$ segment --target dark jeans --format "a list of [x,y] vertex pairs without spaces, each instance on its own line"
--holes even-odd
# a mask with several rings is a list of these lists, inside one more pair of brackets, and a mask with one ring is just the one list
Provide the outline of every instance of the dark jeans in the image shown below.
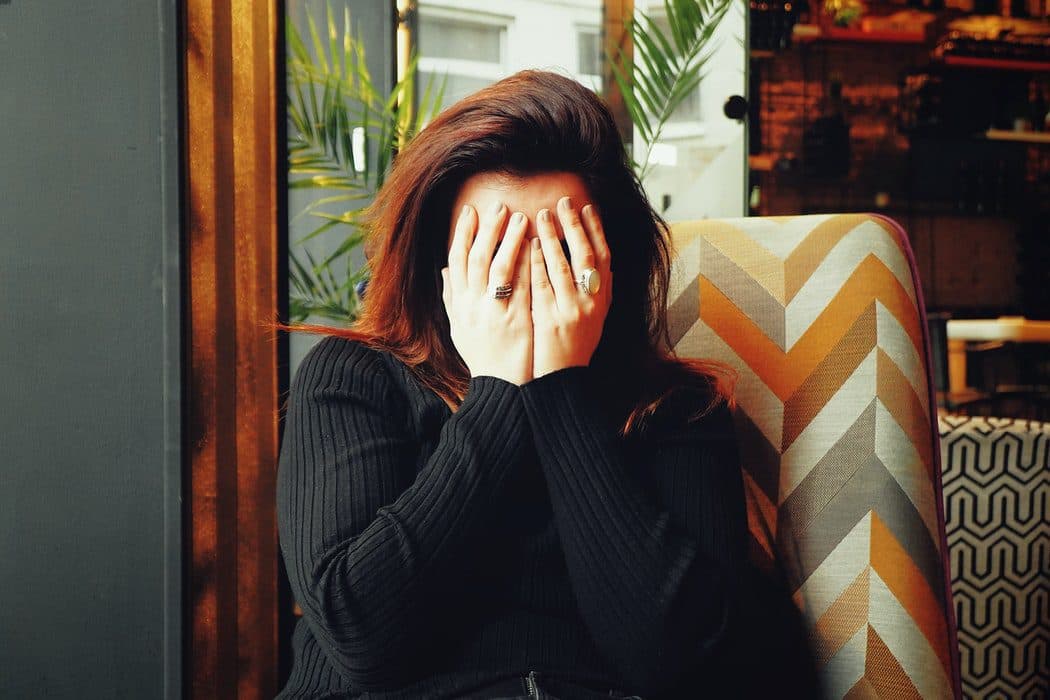
[[529,671],[528,673],[511,677],[474,690],[467,694],[458,697],[464,700],[624,700],[646,700],[641,696],[632,694],[622,690],[554,677],[538,671]]

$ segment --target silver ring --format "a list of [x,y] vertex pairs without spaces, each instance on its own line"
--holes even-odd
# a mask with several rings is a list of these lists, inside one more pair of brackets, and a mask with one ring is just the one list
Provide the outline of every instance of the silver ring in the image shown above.
[[582,271],[575,281],[577,285],[585,292],[591,295],[596,294],[600,288],[600,277],[597,269],[592,267]]
[[511,296],[512,292],[512,285],[509,283],[497,286],[494,291],[493,298],[497,299],[501,299],[506,298]]

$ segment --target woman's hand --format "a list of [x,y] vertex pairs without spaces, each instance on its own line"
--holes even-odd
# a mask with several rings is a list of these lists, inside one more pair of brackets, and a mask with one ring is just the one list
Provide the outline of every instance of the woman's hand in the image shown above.
[[[552,213],[545,208],[538,213],[536,224],[538,239],[534,239],[531,254],[532,316],[534,338],[533,377],[538,377],[564,367],[588,365],[600,339],[612,297],[612,275],[610,269],[610,253],[599,217],[594,206],[589,204],[578,215],[569,197],[563,197],[557,204],[557,213],[570,252],[571,262],[565,258],[555,227]],[[600,281],[599,290],[591,296],[574,281],[588,267],[597,268]]]
[[[456,222],[448,257],[448,266],[442,269],[442,299],[449,318],[451,340],[473,376],[488,375],[498,377],[519,386],[532,378],[533,352],[533,328],[530,313],[531,299],[529,257],[522,244],[528,225],[526,217],[520,211],[509,217],[507,206],[499,202],[478,221],[478,213],[469,204],[463,207]],[[509,283],[513,285],[511,296],[500,299],[494,298],[495,287]],[[507,231],[501,242],[499,236],[505,226]]]

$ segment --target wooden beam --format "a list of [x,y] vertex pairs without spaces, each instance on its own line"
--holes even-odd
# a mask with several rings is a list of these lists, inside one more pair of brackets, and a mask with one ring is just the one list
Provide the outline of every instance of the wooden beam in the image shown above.
[[634,0],[604,0],[603,12],[602,40],[603,44],[602,77],[603,91],[624,141],[629,147],[633,142],[633,127],[620,90],[614,78],[608,56],[617,57],[622,50],[628,60],[633,59],[633,43],[625,23],[634,15]]
[[278,318],[281,305],[279,220],[284,208],[279,204],[278,110],[285,65],[277,50],[283,26],[283,4],[276,0],[185,0],[183,107],[185,131],[186,252],[188,276],[186,446],[188,465],[189,574],[186,685],[192,698],[272,698],[278,691],[278,554],[274,492],[278,447],[278,339],[259,325]]

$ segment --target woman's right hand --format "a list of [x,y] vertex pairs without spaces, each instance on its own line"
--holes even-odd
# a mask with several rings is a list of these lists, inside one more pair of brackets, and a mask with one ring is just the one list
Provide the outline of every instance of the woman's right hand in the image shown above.
[[[520,386],[532,379],[533,329],[531,314],[530,256],[527,244],[523,245],[529,221],[520,211],[510,216],[506,206],[498,202],[480,218],[472,206],[464,205],[458,215],[448,255],[448,266],[442,269],[442,299],[449,319],[451,340],[473,376],[491,375]],[[513,285],[511,296],[500,299],[494,298],[495,287],[508,283]],[[501,242],[498,238],[505,227],[506,232]]]

